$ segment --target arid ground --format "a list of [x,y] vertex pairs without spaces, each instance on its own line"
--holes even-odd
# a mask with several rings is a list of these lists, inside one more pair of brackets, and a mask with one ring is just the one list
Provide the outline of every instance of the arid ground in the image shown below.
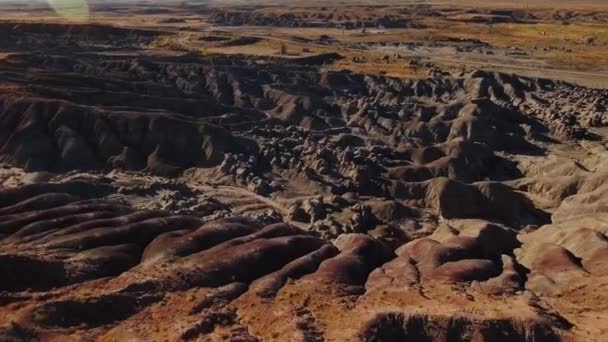
[[67,7],[32,1],[0,2],[0,341],[608,341],[608,4],[603,1],[380,1],[194,1],[172,2],[101,0],[89,3],[74,1]]

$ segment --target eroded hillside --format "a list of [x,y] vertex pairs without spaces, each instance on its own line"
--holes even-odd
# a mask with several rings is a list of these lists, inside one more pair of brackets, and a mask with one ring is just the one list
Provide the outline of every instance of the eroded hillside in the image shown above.
[[369,341],[416,340],[510,341],[603,340],[608,334],[608,297],[608,200],[607,91],[552,80],[492,71],[432,68],[424,77],[405,80],[326,67],[337,55],[320,55],[313,58],[222,56],[172,50],[158,43],[175,32],[96,25],[1,23],[0,29],[9,39],[0,42],[6,54],[0,60],[0,230],[0,340],[194,340]]

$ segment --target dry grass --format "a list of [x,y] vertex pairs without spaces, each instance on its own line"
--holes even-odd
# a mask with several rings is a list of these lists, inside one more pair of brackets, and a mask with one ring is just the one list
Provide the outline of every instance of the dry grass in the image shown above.
[[[304,38],[315,41],[323,34],[337,39],[340,45],[350,45],[358,43],[367,43],[418,42],[427,44],[431,42],[453,39],[479,40],[498,49],[505,49],[516,47],[523,49],[530,57],[554,66],[580,70],[604,70],[608,65],[608,24],[574,23],[566,26],[556,22],[550,23],[526,24],[497,24],[491,25],[430,19],[424,21],[429,27],[425,29],[398,29],[388,30],[382,33],[370,33],[362,34],[359,30],[345,31],[338,29],[301,28],[297,29],[284,28],[267,30],[264,34],[282,39]],[[349,69],[355,69],[363,71],[372,71],[377,67],[382,69],[382,63],[373,63],[369,66],[349,65]],[[587,39],[593,39],[593,43],[589,44]]]
[[[425,76],[427,71],[422,68],[416,68],[409,65],[409,59],[400,59],[390,58],[388,61],[383,58],[383,55],[371,53],[363,53],[343,52],[342,54],[345,58],[332,64],[327,67],[330,70],[349,70],[358,73],[373,75],[379,75],[398,78],[419,78]],[[353,59],[357,57],[366,59],[364,62],[355,62]]]
[[[424,16],[415,12],[414,7],[407,5],[419,1],[368,0],[352,1],[347,4],[313,0],[309,1],[290,1],[281,6],[275,6],[257,9],[266,13],[289,14],[313,18],[321,12],[344,16],[350,19],[382,16],[388,13],[405,13],[412,10],[412,20],[426,24],[426,29],[392,29],[381,32],[325,28],[251,27],[240,27],[224,28],[232,36],[255,36],[268,38],[252,44],[228,46],[210,44],[192,39],[185,40],[162,37],[154,45],[172,49],[196,51],[206,54],[232,54],[258,56],[303,57],[321,53],[337,52],[347,57],[328,67],[332,69],[348,69],[356,72],[397,77],[415,77],[425,74],[424,70],[411,68],[405,60],[385,61],[382,54],[344,48],[373,43],[419,42],[425,44],[453,38],[482,41],[497,49],[497,56],[510,47],[517,47],[525,50],[527,57],[549,68],[561,68],[574,70],[593,71],[608,69],[608,25],[587,23],[575,20],[568,25],[550,19],[553,12],[567,9],[572,12],[593,11],[608,16],[608,2],[601,0],[558,0],[549,2],[542,0],[530,0],[523,2],[496,0],[434,0],[424,1],[439,9],[451,8],[460,11],[467,8],[475,8],[482,11],[495,8],[525,9],[542,14],[543,20],[533,24],[496,24],[468,23],[443,17]],[[205,30],[210,28],[204,13],[196,14],[173,5],[171,17],[186,18],[187,22],[180,24],[158,24],[166,15],[127,15],[121,12],[116,15],[106,12],[97,12],[92,21],[120,26],[160,29],[193,35],[206,35]],[[47,10],[32,14],[33,20],[60,21],[58,17],[51,17]],[[23,20],[25,11],[5,11],[5,19],[12,17]],[[324,45],[319,44],[319,39],[323,34],[334,38],[337,42]],[[366,55],[365,63],[354,62],[352,57]],[[486,57],[481,54],[472,58],[484,62]],[[281,54],[281,44],[286,44],[287,54]],[[393,7],[379,7],[384,4],[393,4]],[[309,44],[298,39],[309,39]],[[442,58],[455,57],[442,54]],[[259,2],[255,0],[246,5]]]
[[[433,39],[444,37],[470,39],[478,39],[495,47],[505,49],[511,47],[517,47],[525,50],[531,56],[559,66],[566,66],[570,68],[583,70],[592,69],[601,69],[608,66],[608,26],[600,24],[575,23],[570,25],[563,25],[556,23],[542,23],[538,24],[497,24],[492,26],[476,24],[455,24],[449,25],[441,24],[428,31],[429,37]],[[592,45],[586,41],[590,38],[594,39]]]
[[[327,52],[327,50],[312,47],[310,48],[306,48],[301,45],[292,43],[285,43],[276,40],[262,40],[253,44],[229,46],[211,46],[206,49],[208,52],[218,54],[234,54],[260,56],[271,56],[288,58],[305,57]],[[285,44],[286,53],[282,54],[282,44]]]

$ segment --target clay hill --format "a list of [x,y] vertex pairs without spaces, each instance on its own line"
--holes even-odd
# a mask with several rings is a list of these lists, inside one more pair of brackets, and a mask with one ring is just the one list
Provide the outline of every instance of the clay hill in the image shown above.
[[[422,79],[400,79],[329,70],[319,63],[238,56],[203,56],[191,53],[156,53],[137,49],[154,41],[161,32],[94,25],[27,24],[0,23],[0,47],[13,51],[0,60],[0,240],[0,340],[5,341],[513,341],[605,341],[608,337],[608,92],[562,82],[480,70],[434,70]],[[234,15],[217,20],[246,20]]]

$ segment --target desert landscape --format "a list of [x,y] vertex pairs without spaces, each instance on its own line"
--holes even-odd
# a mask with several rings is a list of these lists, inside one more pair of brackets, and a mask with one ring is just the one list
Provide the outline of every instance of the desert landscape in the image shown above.
[[220,0],[154,1],[14,0],[0,3],[0,341],[608,341],[608,2],[588,0],[528,1],[419,0],[345,1]]

